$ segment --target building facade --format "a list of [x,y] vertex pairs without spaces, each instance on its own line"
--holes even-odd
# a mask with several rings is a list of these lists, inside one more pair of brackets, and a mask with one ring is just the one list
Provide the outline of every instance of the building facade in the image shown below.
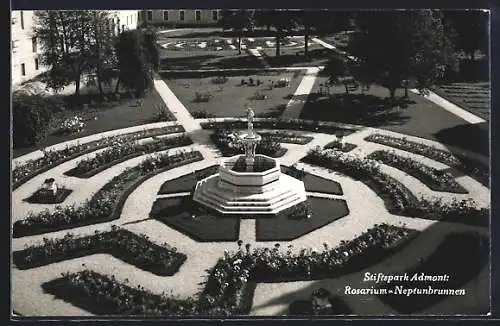
[[[40,47],[36,39],[33,35],[34,11],[11,11],[11,72],[12,86],[15,86],[33,78],[49,68],[41,65],[39,61]],[[120,10],[118,11],[110,11],[110,17],[109,26],[116,36],[123,30],[132,30],[137,28],[140,18],[140,10]]]
[[178,26],[194,26],[198,25],[203,26],[216,25],[220,19],[221,13],[220,15],[221,9],[171,9],[167,10],[144,10],[142,16],[146,23],[155,25]]
[[35,37],[33,37],[33,11],[11,11],[11,68],[12,84],[17,85],[36,76],[46,70],[48,68],[40,65],[39,61],[40,47]]

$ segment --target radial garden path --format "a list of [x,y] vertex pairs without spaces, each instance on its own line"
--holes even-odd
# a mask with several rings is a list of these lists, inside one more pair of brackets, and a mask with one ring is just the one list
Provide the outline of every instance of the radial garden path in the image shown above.
[[[185,107],[162,80],[155,80],[155,86],[163,100],[195,143],[184,148],[199,150],[205,159],[160,173],[140,184],[126,199],[119,220],[77,228],[69,231],[80,235],[90,235],[97,231],[106,231],[114,224],[138,234],[146,234],[153,243],[167,243],[187,255],[187,259],[174,276],[161,277],[139,270],[131,265],[105,254],[96,254],[32,269],[20,270],[14,267],[12,271],[12,304],[14,309],[24,315],[90,315],[84,311],[43,292],[39,284],[59,277],[61,273],[69,271],[74,272],[88,268],[107,275],[115,275],[118,280],[127,280],[133,288],[139,285],[155,293],[172,292],[182,298],[195,295],[203,288],[200,284],[206,275],[206,269],[213,267],[226,250],[237,250],[235,242],[199,242],[176,230],[149,217],[152,206],[163,183],[217,163],[220,153],[210,141],[210,130],[203,130],[200,124],[203,120],[193,118]],[[488,228],[449,222],[439,222],[418,218],[401,217],[388,213],[381,198],[367,186],[344,175],[298,161],[314,146],[322,147],[336,139],[335,135],[293,130],[315,138],[306,145],[282,144],[289,151],[281,159],[282,164],[295,165],[306,172],[336,181],[342,186],[343,193],[340,197],[348,203],[349,214],[323,227],[290,241],[279,241],[282,249],[291,244],[295,253],[302,248],[321,248],[325,242],[334,248],[342,241],[352,240],[376,224],[405,225],[410,228],[422,231],[425,236],[418,241],[412,242],[401,252],[373,267],[385,271],[400,270],[415,263],[416,257],[427,258],[446,234],[473,230],[485,235],[489,232]],[[49,176],[55,176],[75,192],[67,201],[78,205],[128,166],[135,166],[143,159],[143,155],[115,165],[87,180],[64,177],[63,173],[84,157],[96,154],[90,153],[67,162],[35,177],[14,191],[12,208],[13,221],[23,218],[29,209],[38,211],[41,207],[21,203],[24,197],[37,190],[42,180]],[[293,299],[307,299],[316,286],[320,285],[336,293],[348,281],[354,286],[359,283],[359,272],[341,278],[309,282],[295,282],[259,285],[254,295],[252,315],[275,315],[284,314]],[[395,169],[384,166],[383,172],[402,182],[413,194],[431,197],[438,196],[445,201],[467,198],[475,199],[480,207],[490,207],[489,189],[467,176],[457,177],[456,181],[470,192],[462,195],[432,191],[418,180]],[[378,129],[362,127],[344,138],[346,142],[357,145],[350,155],[365,157],[376,150],[388,147],[366,141],[365,137],[373,133],[402,137],[439,148],[447,148],[438,143]],[[239,227],[240,239],[254,247],[269,247],[275,244],[256,241],[255,220],[243,220]],[[12,239],[13,250],[20,250],[29,245],[40,243],[43,238],[62,238],[68,231],[58,231],[39,235]],[[397,149],[392,149],[398,154],[413,158],[438,169],[447,169],[446,165]],[[360,313],[373,313],[369,309],[358,302],[347,302]],[[382,312],[391,313],[391,309],[373,297],[375,303],[371,306]],[[17,159],[18,164],[42,154],[32,153]],[[83,142],[99,139],[100,135],[75,141]],[[474,158],[488,163],[487,158],[475,154]],[[483,284],[473,291],[482,291]]]

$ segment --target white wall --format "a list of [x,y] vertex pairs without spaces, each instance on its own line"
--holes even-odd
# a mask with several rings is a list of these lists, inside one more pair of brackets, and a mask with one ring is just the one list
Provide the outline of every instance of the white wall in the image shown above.
[[[33,11],[12,11],[11,14],[11,54],[12,52],[11,60],[12,84],[15,85],[30,79],[48,69],[47,68],[39,64],[37,69],[35,60],[36,60],[40,51],[40,46],[37,41],[35,52],[33,48],[32,38],[33,18]],[[23,72],[23,64],[24,66],[24,75]]]

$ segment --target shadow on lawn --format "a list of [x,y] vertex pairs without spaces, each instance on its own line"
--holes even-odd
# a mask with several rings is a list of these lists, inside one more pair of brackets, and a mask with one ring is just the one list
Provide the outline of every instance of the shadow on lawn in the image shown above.
[[[469,300],[470,296],[477,298],[477,302],[482,302],[490,295],[481,287],[474,287],[471,283],[477,279],[483,269],[488,267],[488,239],[476,233],[463,232],[459,233],[449,233],[449,224],[437,222],[418,235],[400,250],[381,260],[363,263],[361,260],[358,265],[345,274],[329,279],[313,280],[301,287],[270,298],[261,304],[252,306],[253,310],[269,307],[275,305],[281,305],[285,307],[276,315],[291,314],[293,310],[297,309],[295,315],[307,314],[308,302],[314,291],[323,288],[330,292],[336,306],[332,314],[382,315],[391,314],[424,313],[429,308],[438,303],[447,307],[446,314],[450,309],[454,313],[465,314],[488,308],[478,304],[471,306]],[[466,296],[426,295],[416,295],[410,298],[400,295],[390,299],[385,296],[378,297],[374,295],[351,295],[345,294],[345,287],[358,288],[375,288],[379,286],[383,288],[392,289],[397,282],[388,283],[363,282],[365,272],[376,274],[380,272],[389,275],[403,275],[406,271],[410,278],[415,273],[419,274],[423,272],[427,275],[439,275],[448,274],[450,279],[446,282],[432,282],[432,288],[468,288]],[[407,282],[407,288],[415,286],[423,288],[422,282]],[[429,245],[436,248],[432,252],[428,251]],[[426,256],[422,257],[422,252],[429,252]],[[405,302],[402,306],[398,300]],[[402,268],[401,263],[407,266]]]
[[168,57],[160,59],[160,69],[197,69],[202,67],[210,60],[223,57],[223,55],[219,55],[209,54],[210,55],[187,56],[174,58]]
[[437,140],[445,145],[446,144],[466,149],[486,156],[490,155],[489,151],[490,147],[489,140],[489,127],[488,122],[477,124],[465,124],[446,129],[442,129],[434,135]]
[[328,97],[319,95],[318,93],[310,93],[312,94],[295,97],[298,100],[307,100],[301,113],[300,118],[305,119],[331,121],[358,124],[374,127],[392,125],[400,125],[406,122],[410,118],[403,115],[405,105],[412,104],[416,102],[400,99],[393,101],[389,99],[367,94],[333,94]]
[[313,65],[324,63],[329,60],[329,58],[334,56],[333,52],[332,52],[327,49],[316,49],[308,51],[308,58],[305,57],[303,49],[301,50],[294,50],[294,53],[288,54],[282,54],[277,58],[274,53],[268,52],[266,54],[266,59],[269,64],[274,67],[283,66],[291,66],[295,64],[302,64]]

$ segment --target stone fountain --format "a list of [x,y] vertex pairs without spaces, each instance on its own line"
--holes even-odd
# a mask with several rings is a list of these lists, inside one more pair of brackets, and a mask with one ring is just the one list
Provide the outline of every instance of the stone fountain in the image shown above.
[[307,199],[305,188],[302,181],[285,174],[281,173],[280,164],[277,159],[256,153],[256,148],[261,139],[260,135],[256,134],[253,129],[253,121],[254,115],[253,110],[249,108],[247,112],[248,126],[247,131],[238,137],[243,144],[246,153],[221,159],[218,173],[199,181],[196,186],[193,197],[196,202],[216,210],[224,214],[275,214],[287,208],[297,205]]

